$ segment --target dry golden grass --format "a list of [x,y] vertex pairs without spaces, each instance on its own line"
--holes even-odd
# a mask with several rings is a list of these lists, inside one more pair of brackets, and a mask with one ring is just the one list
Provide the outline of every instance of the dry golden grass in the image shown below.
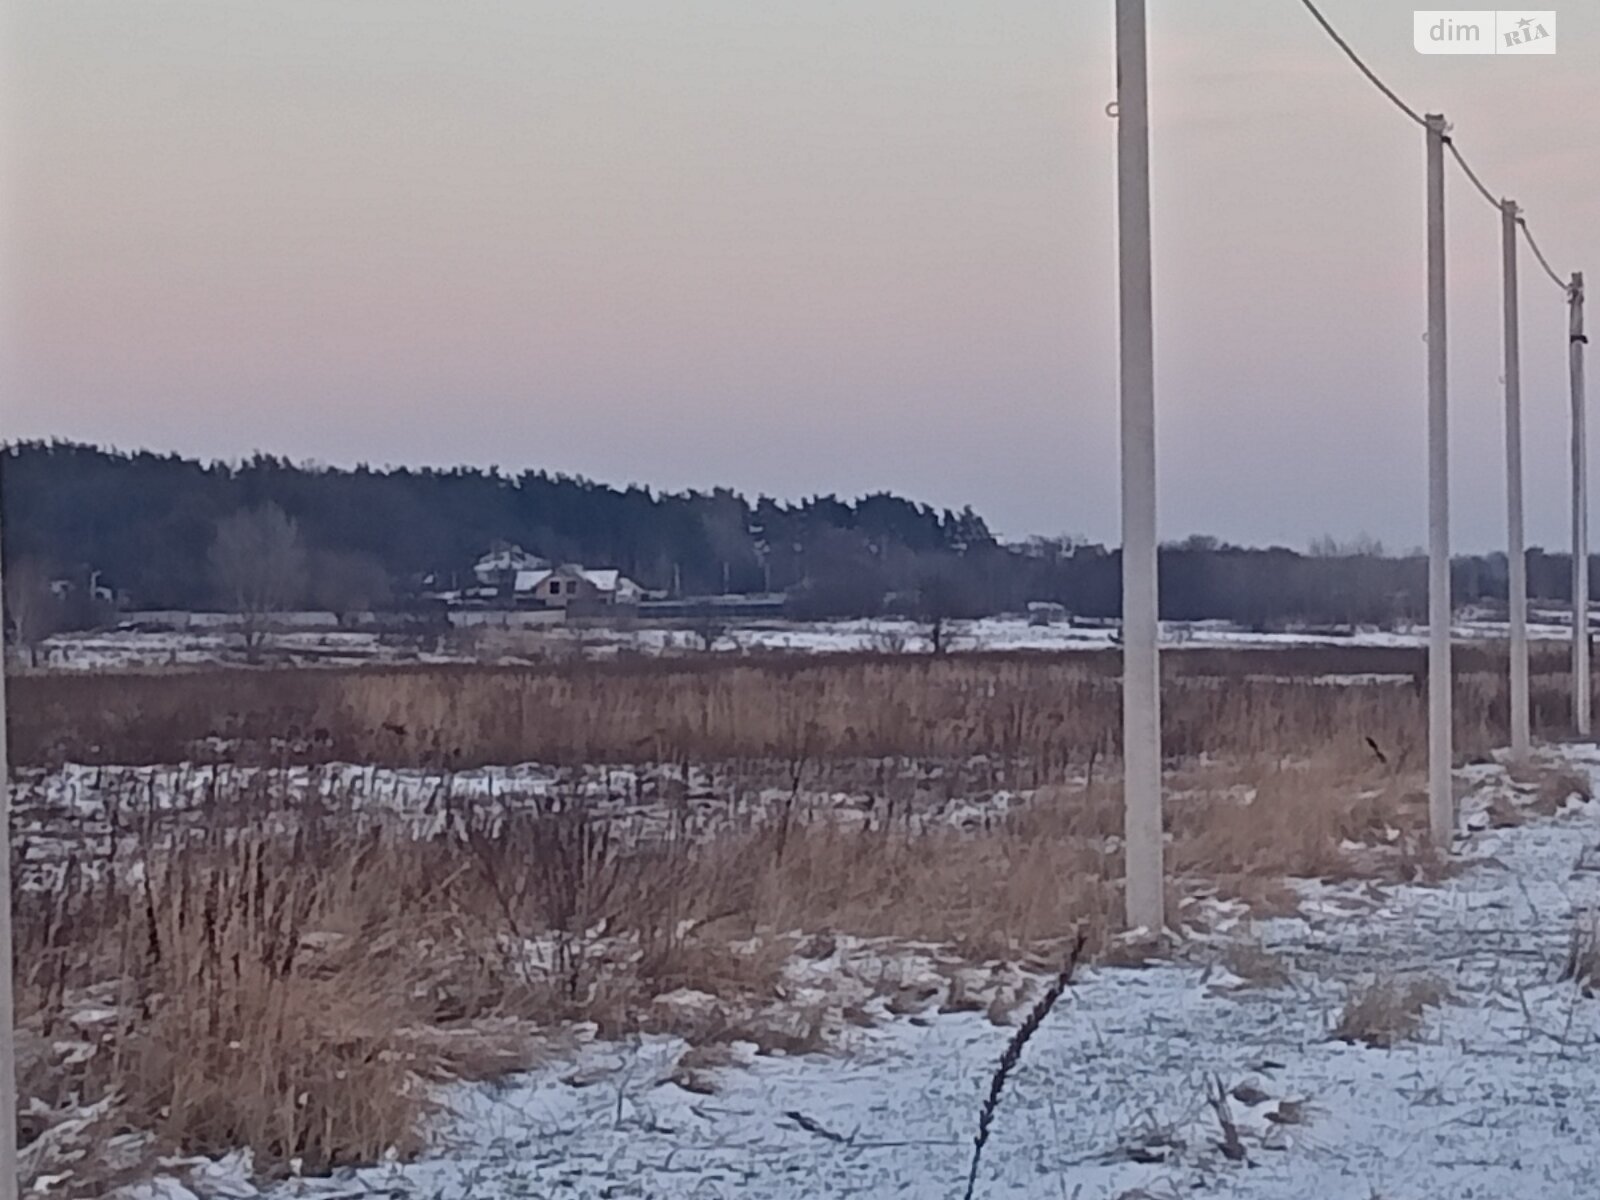
[[1112,884],[1118,867],[1097,847],[1072,831],[1071,823],[1023,817],[978,835],[957,829],[852,831],[821,822],[793,835],[782,851],[732,842],[710,854],[730,854],[730,874],[737,862],[766,861],[767,868],[742,883],[733,899],[758,922],[779,929],[834,929],[858,935],[944,943],[975,960],[1018,957],[1025,949],[1068,937],[1078,925],[1091,925],[1099,934],[1107,928],[1119,903]]
[[[54,1112],[75,1103],[115,1102],[115,1124],[152,1133],[151,1149],[213,1154],[248,1145],[269,1172],[297,1159],[310,1171],[420,1149],[431,1081],[490,1076],[527,1065],[538,1051],[534,1028],[587,1018],[606,1036],[667,1029],[706,1045],[748,1040],[767,1052],[812,1053],[828,1042],[827,1013],[784,1003],[779,978],[809,928],[970,943],[974,953],[997,954],[1066,934],[1109,904],[1110,880],[1077,876],[1084,853],[1061,840],[1037,846],[1020,829],[973,841],[957,830],[844,831],[832,823],[771,821],[702,842],[622,846],[575,809],[467,814],[453,833],[422,841],[377,817],[292,811],[286,804],[276,814],[145,845],[136,874],[111,874],[74,860],[46,902],[19,908],[20,1018],[37,1053],[25,1063],[24,1092]],[[110,1172],[79,1163],[61,1196],[96,1195]],[[685,1008],[667,1001],[687,989],[711,1000]]]
[[[531,1027],[582,1017],[609,1035],[672,1029],[704,1045],[744,1039],[770,1050],[806,1053],[826,1041],[823,1013],[786,1008],[777,983],[795,953],[829,954],[830,932],[941,944],[976,962],[1057,953],[1081,932],[1093,952],[1104,946],[1118,910],[1119,853],[1107,843],[1118,801],[1114,787],[1056,788],[1041,801],[974,831],[901,819],[864,827],[786,812],[703,839],[624,845],[576,806],[461,812],[451,832],[422,841],[370,814],[296,809],[255,786],[234,821],[144,844],[137,874],[113,874],[76,860],[46,903],[19,912],[22,1019],[49,1046],[90,1006],[109,1014],[82,1038],[90,1052],[71,1065],[44,1057],[29,1085],[44,1102],[119,1096],[125,1122],[186,1153],[250,1145],[267,1168],[299,1158],[309,1170],[417,1150],[427,1111],[427,1081],[500,1073],[528,1062]],[[1343,868],[1337,850],[1300,838],[1286,854],[1217,843],[1215,830],[1185,817],[1187,803],[1175,805],[1175,855],[1195,881],[1267,869],[1302,874]],[[1327,777],[1300,772],[1297,804],[1332,803]],[[687,1010],[658,999],[688,989],[714,1002]],[[1027,998],[1021,989],[992,1001],[1001,1022]],[[1338,821],[1315,827],[1343,835]]]
[[1590,782],[1586,774],[1566,766],[1540,762],[1509,766],[1507,774],[1523,793],[1521,800],[1504,791],[1498,791],[1491,796],[1485,811],[1490,827],[1499,829],[1519,826],[1537,817],[1551,817],[1575,796],[1587,801],[1592,798]]
[[[219,669],[185,673],[33,675],[17,679],[12,735],[18,761],[175,762],[207,735],[242,739],[258,753],[272,738],[299,736],[323,755],[349,761],[438,766],[538,760],[551,763],[904,755],[952,759],[977,754],[1026,763],[1034,783],[1047,782],[1065,765],[1115,755],[1119,734],[1116,656],[1076,653],[1051,655],[744,657],[556,663],[530,667],[467,666],[280,670]],[[1391,682],[1316,683],[1313,673],[1420,673],[1420,651],[1356,648],[1168,651],[1163,737],[1173,756],[1302,754],[1324,748],[1369,755],[1367,736],[1396,770],[1422,766],[1423,697],[1419,688]],[[1503,673],[1488,652],[1462,646],[1457,654],[1456,737],[1461,754],[1474,757],[1503,742],[1507,702]],[[1568,708],[1562,677],[1536,666],[1533,701],[1536,729],[1563,729]]]
[[1288,966],[1283,959],[1269,952],[1256,942],[1238,941],[1227,944],[1219,960],[1223,966],[1250,986],[1266,988],[1280,987],[1290,982],[1292,976]]
[[1364,761],[1323,757],[1319,759],[1211,766],[1204,772],[1192,772],[1169,807],[1169,824],[1175,836],[1168,867],[1180,879],[1205,879],[1214,883],[1222,896],[1246,901],[1262,915],[1276,915],[1294,902],[1282,885],[1286,878],[1338,879],[1380,873],[1407,879],[1436,875],[1441,866],[1425,837],[1425,803],[1416,774],[1399,775]]
[[[490,1076],[525,1065],[536,1052],[532,1029],[584,1018],[608,1036],[671,1030],[704,1047],[747,1040],[771,1052],[810,1053],[828,1042],[829,1015],[785,1002],[781,977],[794,957],[826,958],[838,934],[940,945],[971,962],[1054,960],[1081,935],[1087,953],[1116,955],[1127,947],[1110,938],[1120,911],[1119,793],[1115,781],[1054,785],[1025,806],[971,829],[922,822],[905,813],[868,824],[844,824],[822,811],[778,811],[704,836],[625,842],[576,803],[461,808],[446,830],[422,840],[387,818],[350,807],[297,808],[254,778],[204,829],[147,835],[133,874],[74,859],[47,902],[19,911],[22,1020],[48,1048],[91,1006],[110,1014],[81,1038],[91,1051],[73,1064],[44,1053],[28,1084],[46,1104],[118,1096],[121,1121],[182,1152],[216,1152],[247,1144],[268,1170],[299,1158],[308,1170],[416,1151],[426,1124],[430,1080]],[[1346,877],[1374,867],[1351,843],[1373,843],[1397,859],[1387,831],[1413,822],[1404,781],[1369,766],[1323,761],[1212,766],[1176,778],[1170,821],[1176,901],[1186,886],[1257,903],[1292,901],[1283,877]],[[1021,985],[979,1002],[948,991],[944,1006],[982,1008],[1003,1024],[1030,998]],[[1267,983],[1270,963],[1238,959],[1237,974]],[[709,1087],[708,1064],[687,1064],[686,1086]],[[911,997],[917,1012],[938,1000]]]
[[526,1026],[511,1021],[460,1025],[459,1015],[493,1017],[508,988],[481,960],[480,938],[453,915],[426,847],[385,837],[260,834],[208,838],[145,859],[142,880],[80,877],[64,882],[47,909],[19,908],[19,1020],[62,1054],[40,1054],[27,1087],[50,1106],[117,1096],[123,1121],[155,1135],[158,1145],[199,1153],[251,1146],[268,1166],[300,1158],[310,1170],[416,1150],[427,1107],[426,1081],[489,1075],[529,1063],[534,1047]]
[[1568,953],[1559,978],[1573,982],[1587,995],[1593,995],[1600,986],[1600,918],[1591,912],[1575,921],[1570,939]]
[[1551,815],[1561,808],[1574,795],[1586,801],[1593,798],[1589,777],[1585,773],[1568,768],[1546,768],[1540,772],[1538,793],[1532,807],[1541,815]]
[[1438,1006],[1448,998],[1448,989],[1440,980],[1430,977],[1415,977],[1408,979],[1376,979],[1350,994],[1331,1035],[1334,1039],[1360,1043],[1379,1048],[1387,1048],[1416,1037],[1421,1031],[1424,1013],[1429,1008]]
[[[1031,657],[887,658],[577,665],[536,670],[230,672],[80,680],[31,676],[17,706],[19,745],[34,762],[65,755],[121,761],[178,759],[205,733],[245,738],[243,753],[455,767],[479,761],[651,762],[687,781],[691,765],[723,780],[724,800],[781,781],[796,800],[718,825],[627,842],[576,804],[453,810],[449,827],[424,839],[336,797],[325,811],[294,807],[266,772],[230,783],[205,830],[166,825],[141,831],[138,865],[71,859],[49,893],[18,909],[19,1012],[29,1035],[24,1090],[54,1112],[77,1100],[110,1104],[99,1131],[150,1130],[154,1149],[210,1153],[248,1144],[268,1171],[299,1158],[308,1170],[416,1150],[427,1123],[430,1081],[515,1070],[538,1051],[530,1031],[588,1019],[607,1037],[660,1029],[684,1034],[706,1058],[681,1064],[682,1086],[704,1090],[730,1041],[801,1054],[827,1044],[831,1024],[872,1020],[860,1006],[831,1014],[784,1000],[784,967],[796,957],[826,958],[839,934],[936,944],[972,962],[1059,958],[1081,933],[1088,955],[1129,955],[1119,940],[1121,797],[1114,767],[1118,694],[1103,662]],[[1420,697],[1405,685],[1332,686],[1278,679],[1201,674],[1202,658],[1175,659],[1167,699],[1173,908],[1188,890],[1245,902],[1261,916],[1294,910],[1293,877],[1416,877],[1437,869],[1420,835]],[[1035,791],[1032,802],[962,828],[918,819],[917,790]],[[1341,1028],[1363,1037],[1406,1036],[1408,1011],[1428,1001],[1410,987],[1355,996]],[[1468,749],[1496,744],[1503,697],[1494,680],[1469,675],[1459,682],[1458,729]],[[1022,983],[979,1001],[952,987],[941,1003],[1009,1022],[1031,1001]],[[844,823],[806,798],[840,784],[874,801],[865,822]],[[1240,952],[1231,969],[1264,985],[1277,977],[1272,962]],[[110,1015],[80,1029],[91,1008]]]

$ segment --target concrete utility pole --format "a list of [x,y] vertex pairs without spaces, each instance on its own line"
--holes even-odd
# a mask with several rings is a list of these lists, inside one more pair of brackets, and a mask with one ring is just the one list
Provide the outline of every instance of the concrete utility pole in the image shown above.
[[1448,452],[1448,397],[1447,374],[1444,141],[1447,123],[1441,114],[1426,115],[1428,380],[1429,650],[1429,809],[1431,834],[1436,845],[1448,846],[1454,834],[1451,637]]
[[1508,199],[1501,201],[1506,453],[1510,720],[1510,750],[1513,761],[1525,762],[1530,750],[1530,721],[1526,562],[1523,508],[1519,300],[1517,254],[1517,204]]
[[[0,1200],[16,1200],[19,1188],[17,1151],[13,955],[11,853],[11,803],[7,736],[4,638],[0,635]],[[4,629],[3,611],[0,611],[0,632]]]
[[1129,927],[1159,932],[1164,928],[1164,856],[1161,781],[1153,345],[1145,0],[1116,0],[1118,235],[1119,256],[1122,567],[1123,736],[1125,827],[1126,920]]
[[1569,312],[1569,354],[1571,405],[1572,510],[1572,683],[1575,732],[1584,739],[1591,735],[1591,698],[1589,636],[1589,575],[1588,570],[1586,412],[1584,373],[1584,348],[1587,341],[1584,324],[1584,285],[1582,272],[1573,272],[1568,290]]

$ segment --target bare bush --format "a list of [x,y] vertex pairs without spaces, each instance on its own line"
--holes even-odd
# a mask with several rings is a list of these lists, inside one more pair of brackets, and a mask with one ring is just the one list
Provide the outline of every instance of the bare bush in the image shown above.
[[1593,912],[1575,922],[1569,941],[1568,951],[1559,978],[1576,984],[1587,994],[1593,994],[1600,985],[1600,918]]
[[389,601],[392,594],[392,582],[381,561],[374,556],[358,552],[318,551],[310,556],[307,574],[309,598],[313,604],[334,614],[342,625],[347,625],[355,614],[368,611]]
[[51,574],[39,560],[23,558],[5,568],[3,601],[6,632],[25,655],[29,666],[37,665],[38,646],[60,628],[64,606],[51,588]]
[[1376,979],[1350,994],[1330,1036],[1337,1040],[1362,1043],[1375,1048],[1389,1048],[1401,1042],[1415,1039],[1420,1034],[1424,1012],[1445,1002],[1449,991],[1442,982],[1429,976],[1408,979]]
[[1221,957],[1222,965],[1250,987],[1275,988],[1283,986],[1291,981],[1292,975],[1284,960],[1268,951],[1256,941],[1234,941],[1226,946]]
[[729,633],[729,623],[727,617],[713,602],[705,601],[694,607],[688,619],[688,630],[702,653],[710,654]]
[[1592,799],[1592,785],[1587,774],[1568,768],[1541,771],[1534,810],[1544,815],[1551,815],[1574,797],[1586,802]]
[[[533,1046],[524,1028],[489,1023],[506,989],[472,968],[483,958],[473,931],[459,922],[445,900],[449,869],[426,845],[378,831],[330,833],[309,825],[293,835],[223,829],[165,849],[148,843],[137,874],[124,875],[79,862],[64,873],[48,901],[19,911],[18,951],[30,966],[19,981],[19,1022],[49,1046],[23,1090],[48,1111],[110,1105],[112,1125],[149,1132],[158,1147],[211,1155],[249,1146],[267,1170],[296,1158],[314,1170],[418,1149],[429,1104],[426,1081],[473,1077],[527,1064]],[[66,1195],[100,1195],[93,1164],[80,1164],[63,1190]],[[450,1018],[457,1014],[486,1020],[451,1031]],[[50,1127],[24,1131],[35,1139],[52,1137]]]
[[236,615],[248,656],[255,660],[272,617],[301,601],[307,588],[307,555],[296,522],[275,505],[269,504],[259,508],[237,512],[219,521],[208,558],[212,581],[219,598]]

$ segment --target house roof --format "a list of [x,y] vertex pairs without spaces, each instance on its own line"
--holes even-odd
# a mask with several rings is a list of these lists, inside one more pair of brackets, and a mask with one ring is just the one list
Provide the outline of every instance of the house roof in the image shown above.
[[532,592],[553,576],[574,579],[584,579],[603,594],[637,591],[637,586],[614,568],[600,569],[586,569],[573,563],[552,569],[520,570],[516,574],[514,587],[517,592]]
[[473,568],[475,572],[495,572],[516,569],[537,569],[547,565],[547,561],[537,555],[515,546],[489,552],[480,557]]
[[517,571],[514,583],[514,590],[521,592],[534,590],[556,572],[549,569],[525,569]]

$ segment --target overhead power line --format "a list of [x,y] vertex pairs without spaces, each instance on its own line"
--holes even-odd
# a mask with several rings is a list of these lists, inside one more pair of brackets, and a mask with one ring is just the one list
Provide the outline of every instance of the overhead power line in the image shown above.
[[1406,103],[1372,71],[1323,15],[1312,0],[1301,0],[1302,3],[1332,40],[1336,43],[1372,84],[1413,121],[1422,127],[1426,125],[1425,119]]
[[[1327,19],[1312,0],[1299,0],[1324,31],[1375,87],[1415,123],[1426,127],[1426,119],[1409,105],[1367,65]],[[1481,196],[1498,211],[1503,204],[1473,170],[1451,137],[1446,136],[1443,140],[1463,172]],[[1518,216],[1517,222],[1536,258],[1546,273],[1565,293],[1570,284],[1554,271],[1534,240],[1525,218]]]
[[1526,604],[1522,480],[1520,352],[1517,262],[1517,226],[1546,275],[1564,291],[1568,312],[1571,389],[1573,620],[1572,678],[1574,723],[1580,737],[1589,737],[1591,680],[1588,634],[1588,505],[1584,383],[1583,285],[1579,272],[1567,283],[1551,268],[1514,200],[1497,198],[1467,161],[1442,114],[1419,115],[1363,61],[1321,12],[1315,0],[1300,0],[1303,7],[1373,86],[1427,133],[1428,428],[1429,604],[1428,707],[1429,825],[1436,840],[1447,846],[1457,824],[1452,788],[1451,638],[1450,634],[1447,331],[1446,319],[1445,146],[1477,193],[1498,213],[1501,243],[1505,365],[1508,553],[1516,562],[1512,569],[1510,678],[1512,755],[1521,758],[1528,744]]
[[1568,288],[1568,284],[1551,266],[1536,242],[1524,219],[1518,217],[1518,223],[1525,238],[1536,259],[1551,280],[1564,290]]
[[1445,143],[1462,170],[1478,191],[1490,205],[1497,209],[1501,208],[1501,202],[1482,182],[1467,162],[1451,136],[1445,136]]

